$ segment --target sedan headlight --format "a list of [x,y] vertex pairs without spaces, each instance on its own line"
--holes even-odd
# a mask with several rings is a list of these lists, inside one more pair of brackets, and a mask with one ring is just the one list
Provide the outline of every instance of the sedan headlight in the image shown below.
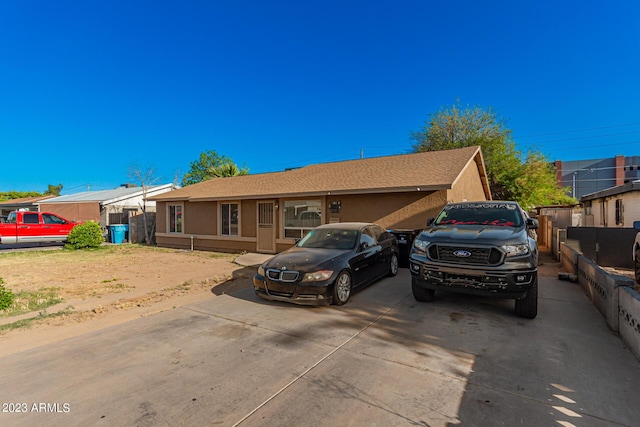
[[266,276],[264,267],[261,265],[259,266],[257,271],[258,275],[265,277]]
[[519,244],[517,245],[503,245],[502,248],[506,253],[507,258],[508,257],[521,256],[526,255],[529,253],[529,249],[527,245],[525,244]]
[[322,281],[327,280],[332,276],[333,272],[334,271],[326,270],[322,270],[320,271],[313,272],[309,273],[306,273],[302,281],[303,282],[307,282]]

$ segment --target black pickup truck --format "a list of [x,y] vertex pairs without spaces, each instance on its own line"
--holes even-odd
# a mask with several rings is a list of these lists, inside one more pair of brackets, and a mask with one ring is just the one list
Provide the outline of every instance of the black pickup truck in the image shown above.
[[537,266],[538,262],[538,252],[535,231],[538,227],[537,220],[529,218],[516,202],[504,201],[448,203],[444,208],[414,240],[409,259],[413,295],[416,300],[425,302],[432,301],[436,290],[440,290],[515,299],[515,313],[521,317],[533,319],[537,316],[538,296]]

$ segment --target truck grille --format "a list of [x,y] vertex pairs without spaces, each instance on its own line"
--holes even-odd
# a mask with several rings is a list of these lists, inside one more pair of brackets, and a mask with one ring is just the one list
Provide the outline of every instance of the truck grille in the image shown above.
[[271,280],[285,282],[295,282],[299,276],[299,272],[295,271],[284,270],[272,269],[268,269],[266,273],[268,278]]
[[481,247],[466,247],[439,245],[431,245],[428,250],[429,258],[435,261],[441,261],[450,263],[461,264],[486,265],[498,265],[502,263],[504,258],[504,253],[497,248]]

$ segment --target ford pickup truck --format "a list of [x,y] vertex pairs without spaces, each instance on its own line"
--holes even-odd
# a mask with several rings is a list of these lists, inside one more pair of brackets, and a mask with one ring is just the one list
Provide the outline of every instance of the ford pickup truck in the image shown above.
[[63,242],[67,240],[68,235],[72,229],[77,224],[55,214],[46,212],[14,211],[7,216],[6,222],[0,224],[0,244],[31,243],[54,242]]
[[515,313],[521,317],[533,319],[537,316],[538,294],[537,265],[538,261],[538,249],[534,230],[538,228],[537,220],[529,218],[516,202],[489,201],[473,203],[450,203],[442,211],[415,240],[410,255],[410,268],[414,298],[418,301],[432,301],[436,290],[515,299]]

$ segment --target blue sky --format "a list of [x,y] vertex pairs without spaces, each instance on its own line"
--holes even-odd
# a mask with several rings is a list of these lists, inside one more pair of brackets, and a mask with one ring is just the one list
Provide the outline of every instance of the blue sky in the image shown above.
[[3,146],[0,191],[45,191],[48,184],[64,184],[63,194],[113,188],[128,181],[129,167],[154,168],[160,183],[181,179],[202,151],[215,150],[257,174],[310,164],[411,152],[410,132],[421,129],[430,115],[455,103],[492,109],[507,122],[520,151],[535,147],[551,160],[575,160],[640,154],[640,3],[634,0],[606,2],[586,1],[456,1],[251,1],[10,1],[0,1],[0,140]]

